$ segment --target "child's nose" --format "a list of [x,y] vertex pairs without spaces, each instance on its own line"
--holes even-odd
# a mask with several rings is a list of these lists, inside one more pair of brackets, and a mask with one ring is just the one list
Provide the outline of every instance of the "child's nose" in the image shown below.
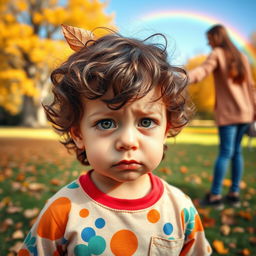
[[137,136],[136,128],[134,127],[131,127],[121,130],[116,141],[116,148],[118,151],[127,150],[135,150],[138,148],[139,144]]

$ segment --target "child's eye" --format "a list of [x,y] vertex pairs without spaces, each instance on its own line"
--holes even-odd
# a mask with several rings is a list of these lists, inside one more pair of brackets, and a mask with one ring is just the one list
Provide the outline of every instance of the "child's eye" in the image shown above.
[[153,119],[149,118],[142,118],[139,123],[139,126],[142,127],[147,128],[151,128],[155,125],[155,121]]
[[115,122],[113,120],[109,119],[104,119],[102,120],[101,120],[96,123],[96,127],[101,130],[105,130],[115,128],[116,126]]

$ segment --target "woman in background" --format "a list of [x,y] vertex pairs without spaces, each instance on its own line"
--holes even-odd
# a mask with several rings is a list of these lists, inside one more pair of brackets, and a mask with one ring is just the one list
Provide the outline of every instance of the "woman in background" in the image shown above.
[[218,128],[220,145],[219,148],[219,154],[216,160],[214,168],[214,175],[211,190],[201,202],[201,206],[213,206],[220,209],[223,208],[223,199],[221,194],[222,184],[228,165],[231,159],[231,165],[232,183],[229,192],[225,197],[226,201],[235,206],[240,206],[239,187],[243,172],[243,159],[241,145],[242,138],[248,127],[248,124],[252,122],[255,117],[256,109],[256,100],[254,84],[248,60],[245,55],[240,52],[231,41],[225,28],[221,25],[215,25],[207,31],[208,41],[212,51],[203,64],[189,71],[189,83],[195,83],[201,81],[213,71],[216,97],[215,104],[215,117]]

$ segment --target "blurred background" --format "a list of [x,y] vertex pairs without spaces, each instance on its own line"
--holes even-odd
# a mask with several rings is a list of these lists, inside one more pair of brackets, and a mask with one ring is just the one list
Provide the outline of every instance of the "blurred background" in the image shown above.
[[[191,68],[202,62],[210,50],[205,37],[206,30],[213,24],[220,23],[226,26],[236,46],[246,54],[250,60],[254,77],[256,79],[256,65],[255,61],[256,47],[256,26],[255,18],[256,2],[252,0],[236,1],[229,0],[225,1],[218,0],[212,1],[198,0],[194,1],[184,0],[174,1],[164,0],[156,1],[136,0],[125,1],[111,0],[106,2],[97,0],[48,0],[44,1],[34,0],[1,0],[0,5],[0,94],[0,126],[15,126],[19,125],[33,127],[41,127],[47,125],[40,101],[47,98],[50,86],[49,76],[52,69],[56,67],[72,53],[64,41],[59,27],[62,23],[80,27],[90,30],[99,26],[104,26],[112,28],[124,35],[143,39],[152,34],[159,32],[165,34],[168,40],[169,59],[172,64]],[[190,87],[190,93],[197,107],[197,119],[213,119],[212,112],[214,101],[213,81],[211,75],[203,81],[195,86]]]
[[[117,0],[100,1],[95,0],[0,0],[0,255],[16,256],[24,239],[46,201],[50,197],[61,187],[75,179],[89,168],[79,164],[74,155],[68,154],[66,150],[58,141],[59,137],[52,131],[41,107],[41,101],[51,101],[50,89],[51,85],[49,78],[52,70],[65,60],[73,52],[64,41],[60,25],[66,24],[90,30],[100,26],[109,27],[126,36],[144,39],[154,33],[163,33],[168,39],[169,60],[172,64],[190,69],[203,62],[210,51],[205,35],[207,29],[218,22],[226,27],[234,43],[249,58],[254,78],[256,82],[256,0],[250,0],[180,0],[176,1],[166,0],[131,0],[127,1]],[[256,186],[256,159],[255,155],[256,141],[245,136],[243,140],[243,146],[245,161],[245,172],[241,185],[242,207],[238,209],[226,208],[222,212],[212,209],[199,209],[198,201],[209,188],[212,181],[212,169],[218,149],[218,138],[213,119],[214,91],[213,78],[211,75],[201,82],[189,87],[189,92],[197,108],[195,119],[177,138],[168,140],[169,149],[164,160],[155,172],[168,182],[180,188],[192,198],[199,211],[206,231],[206,235],[214,249],[214,255],[256,255]],[[228,190],[231,182],[229,173],[224,181],[224,195]],[[103,30],[97,30],[95,35],[99,37]],[[165,43],[160,36],[157,42]]]

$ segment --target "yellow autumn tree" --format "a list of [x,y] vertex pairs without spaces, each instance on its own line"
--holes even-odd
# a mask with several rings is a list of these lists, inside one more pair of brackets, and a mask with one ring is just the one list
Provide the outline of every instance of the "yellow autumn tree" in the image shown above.
[[[45,121],[40,119],[41,107],[41,100],[47,93],[50,85],[49,76],[51,70],[72,53],[67,44],[63,42],[60,30],[60,24],[66,24],[91,30],[97,27],[105,27],[114,28],[113,19],[113,15],[109,15],[105,13],[106,3],[99,0],[72,0],[60,1],[61,5],[55,0],[1,0],[0,5],[0,106],[4,108],[12,114],[22,113],[22,125],[34,126]],[[97,37],[97,30],[95,34]]]
[[[200,82],[199,83],[191,84],[188,88],[189,93],[197,109],[197,112],[203,116],[212,116],[214,106],[215,98],[214,82],[212,73],[210,75]],[[201,55],[193,58],[189,60],[186,66],[188,70],[192,69],[198,66],[203,63],[207,56]]]

